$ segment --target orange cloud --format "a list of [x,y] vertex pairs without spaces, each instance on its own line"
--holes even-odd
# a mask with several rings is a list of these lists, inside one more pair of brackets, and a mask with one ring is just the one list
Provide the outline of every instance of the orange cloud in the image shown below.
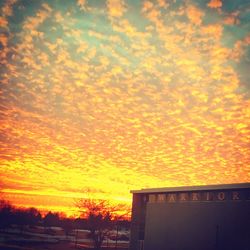
[[119,17],[123,16],[124,12],[125,14],[126,9],[125,2],[122,0],[107,0],[107,5],[108,13],[110,17]]
[[8,41],[8,39],[6,35],[2,34],[0,34],[0,42],[4,48],[5,46],[6,48]]
[[213,8],[221,8],[222,6],[222,0],[210,0],[210,1],[207,5],[208,7]]
[[81,10],[85,10],[86,8],[86,0],[77,0],[77,5],[81,7],[80,8]]
[[231,58],[232,59],[238,62],[239,62],[239,61],[242,57],[243,56],[246,49],[250,43],[250,35],[247,35],[246,37],[241,40],[238,40],[234,45],[234,49],[233,47],[232,52],[230,56]]
[[234,12],[226,16],[223,21],[225,23],[223,24],[230,25],[236,25],[240,24],[240,21],[238,17],[239,13],[239,11],[235,11],[237,12]]
[[49,5],[44,3],[43,5],[42,3],[42,9],[38,10],[35,17],[28,17],[23,26],[23,29],[27,31],[33,30],[37,28],[37,27],[43,23],[50,14],[52,10],[50,6]]
[[7,28],[8,26],[8,22],[6,18],[2,17],[0,17],[0,27],[2,27]]
[[13,12],[12,8],[13,6],[17,1],[18,0],[7,0],[1,9],[3,16],[12,16]]
[[187,15],[192,24],[200,25],[202,22],[202,18],[204,15],[204,14],[201,10],[194,6],[188,6],[187,11]]

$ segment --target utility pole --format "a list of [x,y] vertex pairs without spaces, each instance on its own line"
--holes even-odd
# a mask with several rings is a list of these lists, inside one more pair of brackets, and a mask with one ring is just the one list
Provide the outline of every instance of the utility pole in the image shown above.
[[77,243],[78,233],[78,229],[76,229],[75,243],[75,248],[77,248]]
[[118,222],[116,225],[116,230],[117,228],[116,233],[116,238],[115,249],[117,250],[118,240]]

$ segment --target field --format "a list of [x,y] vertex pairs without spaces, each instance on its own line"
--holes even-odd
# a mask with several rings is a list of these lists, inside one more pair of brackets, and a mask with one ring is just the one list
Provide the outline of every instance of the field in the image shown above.
[[[0,232],[0,250],[62,250],[85,249],[93,249],[91,239],[88,238],[88,230],[75,230],[68,235],[65,235],[63,231],[60,227],[49,228],[49,230],[42,227],[35,227],[31,228],[27,227],[22,229],[13,227]],[[111,250],[128,250],[128,240],[118,241],[108,238],[103,241],[102,249]],[[124,234],[128,234],[128,232],[120,232],[120,235]]]

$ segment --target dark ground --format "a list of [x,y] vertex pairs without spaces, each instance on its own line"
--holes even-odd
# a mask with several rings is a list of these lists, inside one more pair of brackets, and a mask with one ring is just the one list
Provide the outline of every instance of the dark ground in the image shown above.
[[[10,244],[4,244],[0,243],[0,250],[93,250],[93,248],[90,248],[77,246],[77,248],[75,248],[75,245],[71,243],[65,243],[47,244],[24,244],[20,245],[14,244],[8,243]],[[116,247],[111,248],[103,247],[102,250],[129,250],[126,248],[114,248]]]

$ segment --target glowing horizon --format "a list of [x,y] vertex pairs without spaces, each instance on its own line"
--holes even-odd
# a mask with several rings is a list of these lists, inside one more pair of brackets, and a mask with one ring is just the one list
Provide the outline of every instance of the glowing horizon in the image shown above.
[[0,29],[0,60],[2,67],[0,90],[1,131],[0,168],[0,189],[2,196],[19,206],[34,206],[55,211],[59,206],[65,213],[72,214],[74,199],[84,198],[87,192],[91,197],[129,205],[131,201],[130,190],[153,187],[237,183],[250,182],[250,107],[249,92],[250,40],[249,3],[242,1],[200,0],[196,1],[163,0],[147,1],[117,0],[35,1],[27,3],[21,0],[7,0],[1,2]]

